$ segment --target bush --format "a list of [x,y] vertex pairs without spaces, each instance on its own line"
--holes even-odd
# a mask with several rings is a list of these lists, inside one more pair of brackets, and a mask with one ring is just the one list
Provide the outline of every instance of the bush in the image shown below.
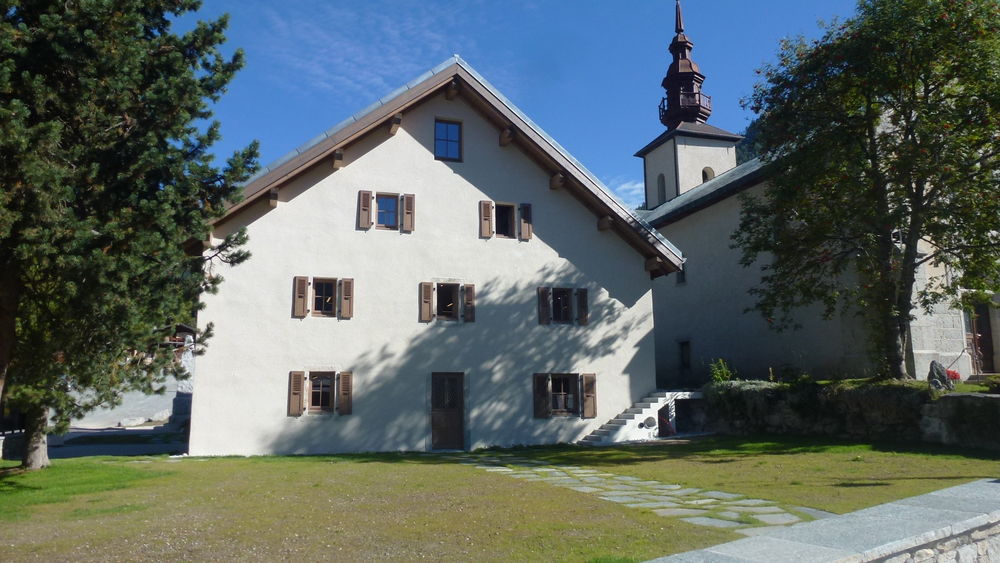
[[987,387],[987,393],[994,394],[1000,394],[1000,375],[994,375],[987,377],[985,383]]
[[719,383],[734,380],[737,373],[728,366],[724,359],[719,358],[713,361],[710,365],[710,375],[712,383]]

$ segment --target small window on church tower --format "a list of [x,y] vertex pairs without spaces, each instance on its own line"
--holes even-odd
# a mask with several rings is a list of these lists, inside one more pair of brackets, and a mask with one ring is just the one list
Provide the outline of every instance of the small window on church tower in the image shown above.
[[702,172],[702,176],[703,182],[707,182],[715,177],[715,171],[710,167],[705,167]]
[[657,176],[657,194],[658,200],[657,205],[664,203],[667,199],[666,194],[666,190],[665,177],[662,173]]

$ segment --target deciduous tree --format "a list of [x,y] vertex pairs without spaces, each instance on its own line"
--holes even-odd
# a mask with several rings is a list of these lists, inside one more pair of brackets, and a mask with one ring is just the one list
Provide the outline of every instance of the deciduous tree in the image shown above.
[[[48,464],[44,431],[50,416],[63,429],[71,418],[97,406],[115,404],[123,390],[156,391],[174,368],[171,349],[162,344],[176,322],[191,322],[201,291],[211,291],[221,279],[211,274],[211,260],[203,259],[201,241],[207,240],[208,225],[238,193],[238,186],[256,168],[256,144],[238,152],[218,168],[207,149],[220,136],[209,109],[244,62],[241,51],[227,58],[220,51],[227,19],[198,23],[185,33],[173,33],[172,22],[200,7],[196,0],[25,0],[2,2],[0,25],[0,393],[28,416],[24,465],[34,469]],[[208,253],[218,259],[239,262],[248,256],[239,248],[245,236],[237,232]]]
[[[862,313],[873,328],[874,351],[884,376],[906,378],[904,355],[908,328],[915,309],[962,296],[975,299],[1000,289],[1000,5],[996,0],[860,0],[856,17],[829,27],[820,41],[790,40],[782,44],[777,62],[762,69],[763,78],[748,103],[759,114],[758,139],[771,171],[769,185],[760,196],[746,198],[735,243],[742,248],[744,265],[763,264],[761,284],[754,290],[759,310],[780,328],[792,324],[797,307],[819,302],[831,316],[846,307]],[[927,283],[917,284],[918,271],[927,275]]]

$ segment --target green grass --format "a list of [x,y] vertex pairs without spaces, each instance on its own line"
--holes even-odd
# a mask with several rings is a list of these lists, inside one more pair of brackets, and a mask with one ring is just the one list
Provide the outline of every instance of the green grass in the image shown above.
[[[160,457],[57,459],[49,470],[26,474],[0,466],[0,514],[3,518],[0,560],[229,559],[328,559],[593,561],[610,563],[638,561],[742,538],[731,531],[696,526],[540,482],[526,482],[420,453],[299,457],[180,459]],[[738,493],[792,505],[844,512],[985,477],[997,477],[997,455],[932,448],[909,448],[786,438],[709,438],[686,444],[602,448],[550,447],[509,450],[538,460],[592,467],[623,475]]]
[[988,393],[988,386],[975,383],[956,382],[954,392],[963,393]]

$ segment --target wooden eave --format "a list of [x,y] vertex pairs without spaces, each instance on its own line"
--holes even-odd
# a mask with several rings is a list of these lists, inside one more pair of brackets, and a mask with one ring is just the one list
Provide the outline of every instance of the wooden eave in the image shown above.
[[[551,174],[562,172],[565,176],[564,187],[595,215],[595,224],[604,217],[603,230],[611,230],[620,236],[641,255],[652,277],[679,271],[684,259],[659,239],[655,230],[628,211],[548,138],[542,134],[459,62],[455,62],[383,104],[360,116],[356,120],[251,182],[244,188],[244,199],[228,208],[224,215],[211,223],[216,226],[284,185],[313,167],[333,160],[334,151],[340,151],[377,128],[386,125],[397,115],[442,91],[451,97],[460,96],[496,127],[499,133],[508,128],[513,132],[511,143],[521,148],[526,155]],[[658,264],[654,269],[648,266],[652,263]],[[610,229],[606,223],[610,217]]]

